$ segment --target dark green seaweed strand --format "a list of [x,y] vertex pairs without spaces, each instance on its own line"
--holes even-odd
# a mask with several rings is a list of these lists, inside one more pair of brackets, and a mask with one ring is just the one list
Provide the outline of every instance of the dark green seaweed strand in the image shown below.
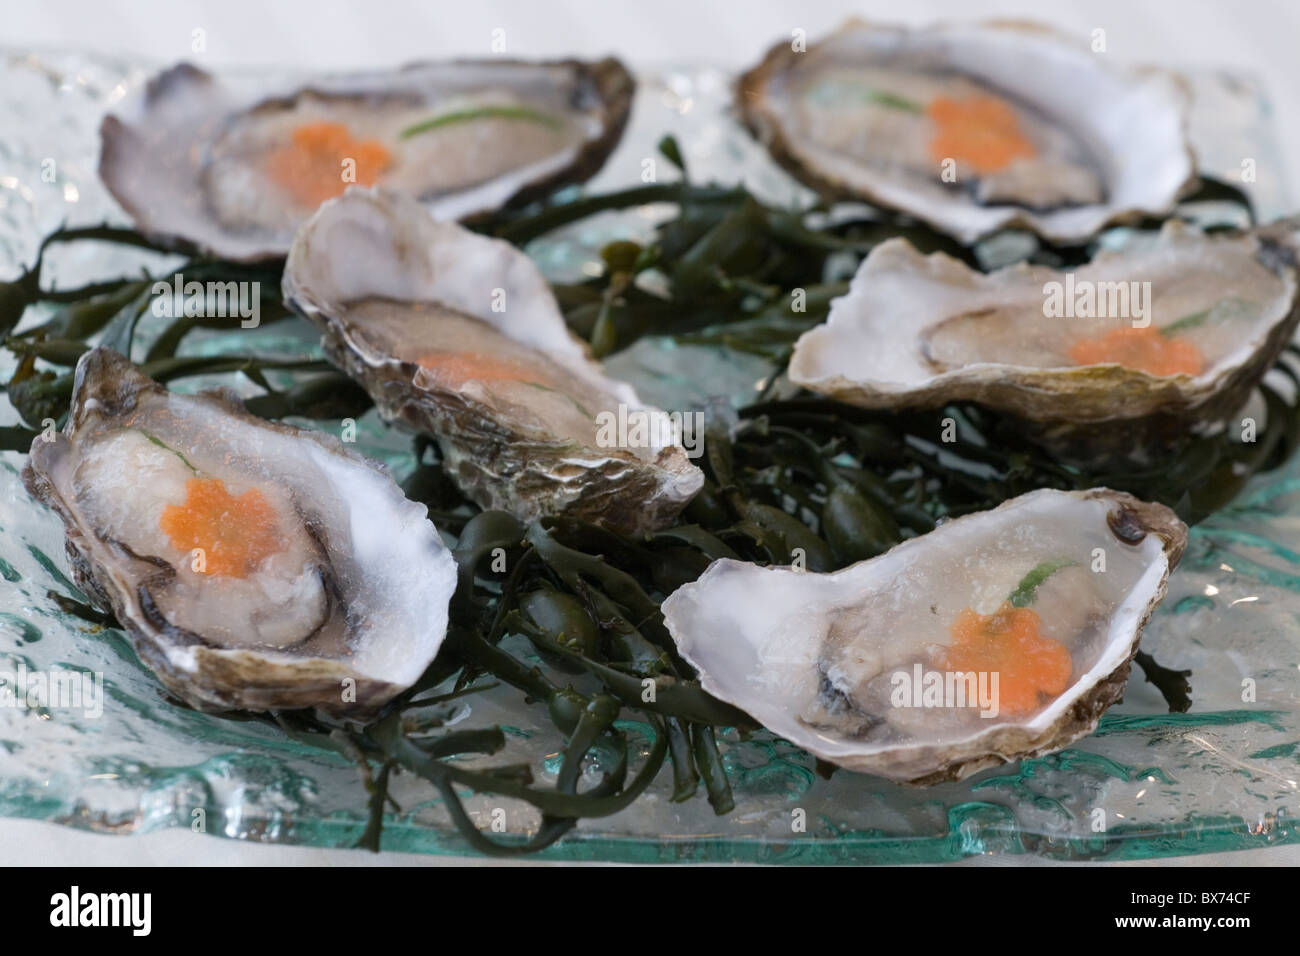
[[717,745],[713,726],[698,723],[691,726],[691,733],[696,764],[705,784],[709,802],[717,816],[724,815],[731,812],[735,806],[734,798]]

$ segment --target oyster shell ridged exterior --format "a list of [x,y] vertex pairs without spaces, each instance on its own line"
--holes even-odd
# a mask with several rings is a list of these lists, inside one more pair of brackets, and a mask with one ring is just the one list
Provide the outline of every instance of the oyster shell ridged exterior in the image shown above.
[[[629,115],[635,82],[620,61],[610,58],[592,62],[573,60],[534,62],[503,59],[418,63],[390,71],[322,76],[304,84],[236,91],[186,62],[151,78],[141,103],[129,115],[105,117],[101,127],[100,178],[143,233],[174,248],[245,262],[284,258],[296,228],[319,204],[286,202],[281,216],[268,218],[268,210],[281,204],[281,192],[264,172],[264,162],[275,145],[290,142],[293,122],[331,122],[341,119],[367,129],[367,138],[390,151],[400,170],[391,173],[391,188],[412,191],[440,218],[462,219],[547,195],[564,184],[583,181],[596,173],[619,141]],[[432,116],[473,113],[474,109],[506,103],[499,116],[479,119],[476,125],[497,124],[486,141],[472,123],[461,122],[407,139],[407,125]],[[543,143],[512,147],[509,137],[522,130],[537,136],[553,134],[555,148],[548,154]],[[517,118],[545,108],[559,118],[552,124]],[[351,154],[370,144],[356,141],[341,150]],[[437,136],[463,138],[452,142],[434,141]]]
[[652,530],[670,523],[703,484],[703,476],[677,442],[655,439],[642,448],[600,443],[593,417],[630,410],[654,422],[667,422],[662,413],[641,403],[631,386],[609,379],[567,327],[545,279],[528,257],[506,242],[476,235],[454,224],[435,222],[418,204],[390,193],[355,188],[324,206],[297,235],[282,281],[286,303],[321,328],[325,350],[338,365],[368,390],[384,417],[439,439],[447,472],[466,494],[483,507],[506,510],[523,520],[559,514],[590,520],[627,532]]
[[[1246,233],[1205,235],[1174,221],[1152,243],[1129,250],[1105,252],[1072,272],[1022,264],[985,275],[942,253],[923,255],[903,239],[888,240],[873,250],[855,275],[848,294],[834,301],[827,321],[799,337],[790,366],[790,379],[806,388],[862,407],[891,409],[939,407],[952,401],[972,401],[1021,418],[1029,434],[1067,458],[1092,461],[1140,457],[1221,422],[1240,408],[1300,325],[1295,238],[1300,222],[1287,220]],[[1081,364],[1071,356],[1071,347],[1087,337],[1139,323],[1137,316],[1047,317],[1044,313],[1048,287],[1124,291],[1148,283],[1146,322],[1157,332],[1201,314],[1208,318],[1176,337],[1196,345],[1205,366],[1198,372],[1158,374],[1112,360]],[[959,336],[953,324],[965,322],[970,328]],[[1213,313],[1224,302],[1236,307]]]
[[[1055,751],[1093,731],[1102,713],[1121,696],[1143,627],[1164,595],[1167,579],[1186,545],[1187,527],[1167,508],[1104,488],[1082,492],[1038,491],[1013,499],[995,509],[954,519],[877,557],[828,575],[719,559],[697,581],[680,588],[663,603],[665,622],[684,658],[696,669],[705,691],[748,712],[769,730],[842,767],[920,786],[960,779],[997,764]],[[1043,630],[1071,651],[1069,686],[1022,714],[1007,713],[983,723],[975,714],[954,721],[955,710],[917,710],[899,706],[869,689],[924,660],[939,661],[955,639],[944,631],[971,606],[993,610],[1028,568],[1042,567],[1043,558],[1064,559],[1046,567],[1075,574],[1044,596],[1048,583],[1036,583]],[[1098,573],[1094,547],[1105,551],[1109,565]]]
[[[348,450],[335,437],[255,418],[233,396],[218,392],[188,397],[169,393],[112,350],[97,348],[78,363],[71,415],[62,435],[36,438],[22,479],[33,496],[57,512],[66,527],[66,548],[77,584],[124,627],[140,657],[175,695],[198,709],[263,711],[312,707],[352,717],[371,713],[415,681],[434,658],[444,637],[455,579],[454,562],[422,506],[408,501],[382,466]],[[185,508],[184,495],[212,491],[214,481],[222,494],[235,490],[212,527],[202,571],[186,547],[178,548],[167,523]],[[251,556],[247,569],[217,568],[229,544],[260,537],[267,546]],[[235,519],[241,502],[256,513],[243,528]]]
[[[1004,228],[1024,227],[1053,242],[1082,242],[1107,225],[1167,213],[1197,182],[1192,154],[1185,132],[1185,93],[1176,78],[1151,70],[1122,71],[1110,68],[1088,45],[1036,24],[1013,22],[950,24],[911,28],[852,20],[823,40],[798,50],[788,41],[774,45],[763,60],[739,79],[735,97],[742,120],[781,165],[806,184],[831,197],[860,200],[906,212],[966,244]],[[830,75],[827,84],[853,87],[855,70],[882,84],[895,72],[909,83],[928,76],[946,84],[959,77],[977,94],[1011,104],[1022,123],[1036,124],[1045,137],[1072,140],[1075,152],[1092,155],[1054,171],[1012,177],[996,191],[980,196],[987,185],[965,171],[955,181],[942,179],[940,162],[895,156],[889,151],[916,135],[888,121],[874,138],[861,116],[816,122],[814,111],[838,109],[806,101],[810,89],[817,93],[819,70]],[[867,90],[845,107],[858,111],[901,103],[910,112],[925,114],[924,104],[914,104],[888,90]],[[1056,189],[1090,170],[1097,183],[1093,188],[1050,198]]]

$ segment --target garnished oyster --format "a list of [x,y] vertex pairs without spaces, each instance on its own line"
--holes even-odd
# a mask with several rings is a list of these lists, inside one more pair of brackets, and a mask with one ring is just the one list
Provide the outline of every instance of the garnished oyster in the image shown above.
[[36,437],[22,478],[32,494],[57,512],[67,527],[67,550],[78,584],[125,627],[140,657],[173,693],[199,709],[257,711],[312,707],[350,715],[370,712],[412,684],[433,660],[444,638],[456,577],[453,559],[421,506],[407,500],[383,467],[347,450],[333,437],[257,419],[232,396],[216,392],[193,397],[169,393],[115,352],[100,347],[83,356],[77,367],[72,411],[62,435]]
[[417,202],[396,194],[355,188],[319,209],[295,239],[283,276],[285,303],[321,327],[325,350],[340,367],[365,387],[384,416],[439,438],[447,472],[466,494],[483,507],[509,511],[522,520],[563,513],[633,533],[668,525],[703,484],[703,475],[685,455],[676,423],[664,413],[641,403],[632,387],[606,377],[580,340],[571,334],[544,277],[527,256],[504,241],[477,235],[453,223],[435,221]]
[[1196,179],[1185,132],[1182,88],[1167,74],[1115,70],[1082,39],[1075,41],[1030,24],[947,24],[915,29],[854,21],[804,51],[788,41],[773,47],[764,60],[741,78],[737,93],[740,113],[753,132],[794,175],[822,191],[905,211],[967,244],[1007,226],[1024,226],[1053,241],[1077,243],[1108,224],[1146,214],[1165,215]]
[[100,175],[109,189],[145,234],[227,259],[248,261],[284,257],[297,227],[325,200],[340,195],[349,183],[384,186],[421,199],[438,218],[460,219],[533,197],[594,174],[617,143],[628,116],[634,84],[626,69],[613,58],[591,63],[574,60],[532,63],[499,59],[416,64],[400,70],[321,77],[303,86],[238,93],[186,63],[152,78],[137,113],[128,119],[110,115],[103,121]]
[[1249,233],[1205,235],[1176,221],[1168,223],[1153,241],[1099,254],[1092,262],[1068,272],[1021,264],[985,275],[942,253],[923,255],[904,239],[892,239],[875,248],[856,273],[847,295],[833,301],[827,322],[805,333],[796,344],[789,372],[791,380],[809,389],[867,408],[936,407],[954,401],[974,401],[1034,423],[1036,436],[1074,456],[1117,455],[1163,444],[1222,421],[1241,407],[1300,323],[1295,262],[1295,222],[1282,222]]
[[1059,749],[1094,730],[1102,713],[1122,695],[1143,626],[1165,593],[1166,580],[1186,544],[1187,529],[1168,508],[1103,488],[1084,492],[1036,491],[994,509],[952,520],[873,559],[827,574],[720,560],[662,604],[666,623],[684,657],[698,670],[704,690],[748,712],[771,731],[840,766],[916,785],[959,779],[990,766]]

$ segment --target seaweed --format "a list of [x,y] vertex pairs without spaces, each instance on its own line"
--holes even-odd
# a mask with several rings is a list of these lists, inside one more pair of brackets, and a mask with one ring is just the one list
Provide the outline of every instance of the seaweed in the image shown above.
[[[267,721],[295,739],[356,763],[368,793],[361,847],[380,849],[393,775],[414,774],[435,788],[466,843],[486,854],[534,852],[564,837],[580,819],[614,814],[634,802],[667,763],[673,770],[673,800],[691,800],[700,789],[719,815],[735,806],[717,736],[756,729],[752,718],[706,693],[674,647],[659,609],[666,596],[720,557],[828,571],[875,554],[948,518],[988,508],[1032,489],[1108,486],[1168,504],[1193,523],[1228,503],[1251,475],[1281,465],[1300,441],[1300,407],[1267,386],[1268,421],[1254,444],[1221,435],[1190,438],[1157,468],[1092,472],[1056,460],[1021,437],[1014,423],[978,405],[962,404],[927,412],[877,413],[806,393],[771,397],[797,335],[822,321],[858,261],[883,240],[904,235],[924,251],[942,250],[977,266],[977,252],[897,213],[867,209],[847,218],[831,218],[828,202],[801,209],[769,206],[741,187],[691,184],[677,144],[667,136],[659,148],[684,179],[500,212],[474,228],[522,244],[598,212],[664,202],[678,206],[647,245],[621,240],[602,249],[603,274],[554,289],[570,327],[606,355],[651,334],[765,356],[773,366],[760,400],[731,413],[710,410],[703,458],[704,486],[674,527],[634,538],[566,517],[525,523],[467,501],[442,472],[435,442],[415,439],[415,469],[403,486],[454,544],[459,579],[446,643],[424,676],[362,727],[306,711],[231,717]],[[26,424],[0,430],[4,450],[25,450],[40,429],[66,415],[76,361],[96,341],[112,341],[129,355],[152,284],[173,274],[119,277],[61,291],[39,284],[45,251],[53,243],[98,241],[174,251],[130,229],[106,225],[57,231],[45,238],[34,266],[0,287],[0,331],[19,362],[6,390]],[[330,420],[359,416],[371,406],[366,392],[314,355],[186,355],[183,346],[194,329],[240,331],[229,318],[176,317],[139,358],[143,371],[163,383],[216,373],[241,373],[263,391],[246,403],[259,416]],[[501,728],[442,728],[438,705],[499,685],[516,687],[529,707],[540,708],[566,740],[552,785],[539,785],[528,764],[480,764],[506,747]],[[278,294],[281,262],[252,265],[192,259],[179,268],[188,278],[261,282],[264,322],[290,316]],[[529,804],[541,815],[532,835],[496,838],[475,821],[462,800],[466,792],[490,793]],[[1136,660],[1175,711],[1189,707],[1189,672],[1167,670],[1141,652]],[[1056,247],[1040,242],[1027,258],[1059,266],[1087,261],[1094,247]],[[1226,184],[1208,183],[1196,200],[1235,201],[1254,220],[1246,198]],[[89,622],[112,624],[103,612],[56,595],[60,607]],[[48,316],[16,332],[28,308],[47,309]],[[524,656],[507,636],[523,637],[537,654]],[[942,442],[942,430],[955,422],[961,441]],[[273,387],[266,373],[275,371],[290,384]],[[508,573],[485,559],[504,553]]]

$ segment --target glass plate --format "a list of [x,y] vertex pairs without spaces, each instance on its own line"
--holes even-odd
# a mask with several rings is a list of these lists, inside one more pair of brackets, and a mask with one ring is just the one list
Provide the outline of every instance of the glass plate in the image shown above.
[[[617,816],[584,822],[544,857],[577,860],[674,861],[924,862],[988,853],[1122,859],[1229,850],[1300,841],[1295,821],[1300,759],[1300,462],[1253,481],[1235,504],[1199,526],[1142,645],[1168,667],[1193,669],[1194,710],[1171,716],[1157,691],[1136,674],[1122,704],[1108,712],[1097,733],[1061,753],[992,770],[959,784],[913,790],[843,771],[823,780],[808,755],[770,734],[721,738],[737,809],[717,818],[701,793],[687,803],[671,803],[667,770],[647,794]],[[80,597],[67,575],[61,522],[30,499],[18,479],[23,457],[0,455],[0,669],[11,688],[19,672],[102,678],[102,709],[0,705],[0,814],[53,821],[100,832],[133,833],[180,826],[240,839],[331,847],[350,847],[363,832],[366,795],[353,768],[337,757],[296,743],[259,722],[214,718],[170,703],[119,631],[93,627],[60,611],[48,591]],[[123,219],[95,177],[98,123],[104,111],[143,85],[147,66],[83,54],[0,53],[0,275],[9,279],[33,259],[40,237],[59,224]],[[598,192],[638,182],[663,132],[676,132],[695,180],[743,181],[768,200],[793,201],[807,196],[738,129],[728,112],[728,77],[721,71],[691,67],[643,75],[632,124],[621,146],[589,188]],[[1260,176],[1250,188],[1264,219],[1288,208],[1265,98],[1248,78],[1198,72],[1189,76],[1196,101],[1191,127],[1206,173],[1237,180],[1244,159],[1253,159]],[[767,370],[754,359],[646,339],[609,363],[656,404],[679,409],[717,392],[743,399]],[[553,781],[559,741],[516,690],[501,688],[458,704],[451,721],[461,726],[504,724],[510,745],[494,761],[532,760],[539,781]],[[384,849],[437,853],[466,853],[432,787],[403,774],[392,787],[402,812],[388,815]],[[551,276],[581,275],[608,238],[650,230],[665,210],[648,206],[631,214],[601,215],[529,249]],[[83,243],[55,250],[45,277],[65,287],[169,261],[112,246]],[[409,438],[386,431],[371,414],[362,424],[362,449],[389,462],[400,479],[412,466]],[[537,822],[532,809],[491,797],[472,797],[467,804],[482,827],[504,819],[508,833],[523,834]],[[297,352],[315,347],[315,333],[296,320],[247,334],[246,346]],[[186,339],[188,353],[242,347],[236,335]],[[0,425],[17,420],[6,399]],[[7,377],[14,359],[4,352],[0,372]]]

